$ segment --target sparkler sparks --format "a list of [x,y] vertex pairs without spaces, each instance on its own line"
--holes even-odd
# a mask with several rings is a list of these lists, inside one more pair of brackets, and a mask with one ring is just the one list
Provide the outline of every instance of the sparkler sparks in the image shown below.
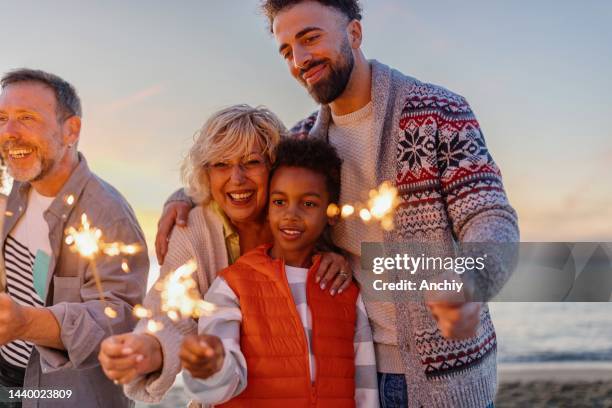
[[117,312],[109,306],[106,306],[104,310],[105,315],[111,319],[113,319],[117,317]]
[[152,312],[148,309],[144,307],[141,305],[136,305],[133,310],[133,315],[140,319],[149,318],[153,317],[152,316]]
[[359,211],[359,215],[361,219],[365,222],[369,222],[372,218],[372,216],[369,210],[365,208],[364,208]]
[[83,257],[91,260],[101,253],[113,257],[121,254],[128,255],[133,255],[139,251],[139,246],[134,244],[125,244],[121,242],[113,242],[107,243],[102,240],[103,232],[99,229],[91,226],[86,214],[84,212],[81,217],[81,225],[79,229],[73,227],[67,228],[65,243],[70,246],[72,250],[77,252]]
[[355,212],[355,208],[351,205],[343,205],[341,211],[341,217],[344,218],[351,216]]
[[161,292],[161,308],[171,320],[177,321],[181,318],[194,318],[212,313],[216,308],[214,304],[205,301],[201,299],[196,282],[192,277],[193,272],[197,269],[196,261],[192,260],[178,268],[156,284],[155,288]]
[[163,329],[163,324],[154,320],[149,320],[147,324],[147,331],[149,331],[151,333],[155,333]]
[[[100,300],[104,307],[104,313],[110,319],[117,318],[117,312],[108,305],[104,295],[102,283],[95,262],[96,257],[102,254],[109,256],[116,256],[122,254],[135,254],[139,249],[137,245],[129,245],[119,242],[115,242],[107,243],[102,240],[102,231],[91,226],[86,214],[84,212],[81,217],[81,225],[79,229],[71,227],[66,230],[66,234],[65,243],[69,246],[72,251],[76,252],[85,259],[89,260]],[[67,203],[74,202],[74,196],[70,195],[65,199]],[[110,333],[113,334],[111,323],[107,321]],[[124,271],[123,262],[127,269],[127,262],[123,261],[122,268]]]
[[339,214],[341,218],[348,218],[356,213],[364,223],[368,223],[374,219],[380,222],[381,227],[385,230],[389,231],[394,228],[393,219],[394,212],[400,202],[397,190],[391,183],[386,181],[381,184],[377,189],[374,189],[369,192],[369,198],[366,205],[360,203],[350,204],[345,204],[340,208],[335,204],[328,205],[327,213],[330,218]]

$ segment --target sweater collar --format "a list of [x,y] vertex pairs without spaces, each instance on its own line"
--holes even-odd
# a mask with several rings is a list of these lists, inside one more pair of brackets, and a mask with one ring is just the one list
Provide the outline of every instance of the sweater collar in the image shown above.
[[[377,134],[381,133],[384,122],[385,115],[389,102],[389,93],[391,69],[387,66],[375,60],[370,60],[371,72],[372,77],[371,86],[371,94],[373,106],[374,119],[375,123],[374,128]],[[328,140],[328,130],[332,120],[331,109],[329,105],[321,105],[317,118],[309,135],[323,139]]]

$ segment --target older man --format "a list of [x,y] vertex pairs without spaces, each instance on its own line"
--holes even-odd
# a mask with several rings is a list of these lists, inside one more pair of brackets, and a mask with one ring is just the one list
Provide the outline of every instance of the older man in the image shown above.
[[[0,80],[0,140],[1,152],[10,174],[15,180],[8,202],[2,239],[6,268],[6,293],[0,294],[0,384],[5,387],[33,388],[37,391],[23,399],[23,407],[69,406],[74,407],[125,407],[134,405],[123,394],[120,388],[108,380],[100,368],[97,357],[100,342],[112,333],[125,332],[133,328],[132,308],[144,295],[149,264],[144,237],[132,210],[120,193],[90,171],[84,156],[77,151],[81,127],[81,104],[74,87],[55,75],[36,70],[20,69],[9,73]],[[105,240],[137,245],[140,249],[137,253],[126,257],[130,272],[122,271],[122,257],[101,256],[95,260],[103,293],[101,297],[91,263],[70,250],[65,240],[65,230],[71,226],[78,227],[83,214],[87,214],[89,221],[103,231]],[[66,391],[61,393],[43,392],[52,389]]]

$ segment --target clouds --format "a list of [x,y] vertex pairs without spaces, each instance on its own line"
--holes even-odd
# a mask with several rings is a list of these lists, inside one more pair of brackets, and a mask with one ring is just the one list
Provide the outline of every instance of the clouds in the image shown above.
[[163,83],[159,83],[121,97],[102,106],[101,109],[104,113],[113,113],[136,106],[145,101],[163,93],[167,84]]

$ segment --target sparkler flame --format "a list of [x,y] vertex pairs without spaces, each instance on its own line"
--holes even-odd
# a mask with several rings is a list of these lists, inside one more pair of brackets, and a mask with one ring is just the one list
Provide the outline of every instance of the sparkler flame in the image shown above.
[[368,202],[369,210],[373,217],[380,220],[392,213],[399,204],[399,200],[396,188],[389,182],[383,182],[377,190],[371,190],[369,194],[370,198]]
[[330,204],[327,209],[327,214],[330,218],[339,214],[341,218],[348,218],[356,213],[363,222],[367,223],[374,219],[378,221],[383,229],[388,231],[394,229],[393,216],[394,212],[400,202],[397,189],[390,182],[386,181],[374,189],[369,192],[369,198],[366,206],[361,203],[345,204],[340,208],[335,204]]
[[[69,246],[72,251],[76,252],[85,259],[89,260],[99,297],[104,307],[104,313],[109,319],[113,319],[117,317],[117,312],[108,305],[105,298],[101,279],[96,266],[95,259],[101,253],[111,256],[116,256],[120,254],[135,254],[140,248],[136,245],[126,245],[120,242],[115,242],[107,243],[102,240],[102,230],[91,226],[86,214],[84,212],[81,217],[81,225],[78,229],[71,227],[66,230],[66,234],[65,243]],[[74,201],[74,195],[69,195],[66,199],[67,204],[72,204]],[[122,269],[127,272],[129,268],[125,259],[122,263]],[[112,326],[107,320],[109,332],[113,334]]]
[[70,246],[72,250],[77,252],[83,257],[91,260],[101,253],[110,256],[117,256],[121,254],[130,255],[137,253],[140,249],[138,245],[132,244],[127,245],[121,242],[113,242],[107,243],[102,240],[102,232],[99,228],[92,227],[87,216],[84,212],[81,217],[81,225],[79,229],[73,227],[67,228],[65,243]]
[[216,308],[214,304],[205,301],[201,299],[196,282],[192,277],[193,272],[198,268],[195,260],[191,260],[178,268],[156,284],[155,288],[161,292],[161,309],[172,321],[177,321],[181,318],[186,318],[190,317],[194,318],[212,313]]

